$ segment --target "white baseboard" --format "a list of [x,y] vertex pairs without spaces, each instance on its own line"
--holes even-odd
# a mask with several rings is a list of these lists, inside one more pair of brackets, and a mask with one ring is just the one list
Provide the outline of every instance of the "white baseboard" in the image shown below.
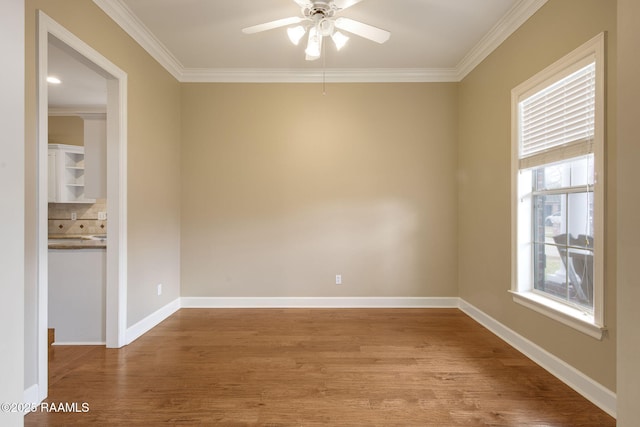
[[39,388],[38,384],[34,384],[25,390],[24,391],[24,398],[23,403],[26,403],[36,405],[41,403],[42,399],[40,399],[39,392]]
[[55,342],[50,345],[55,346],[91,346],[106,345],[106,342],[59,342]]
[[455,297],[181,297],[181,308],[457,308],[459,299]]
[[181,308],[181,301],[179,297],[154,312],[127,329],[125,335],[126,344],[128,345],[163,321]]
[[616,418],[616,394],[552,354],[507,327],[464,300],[460,299],[460,310],[468,315],[489,330],[522,353],[607,413]]

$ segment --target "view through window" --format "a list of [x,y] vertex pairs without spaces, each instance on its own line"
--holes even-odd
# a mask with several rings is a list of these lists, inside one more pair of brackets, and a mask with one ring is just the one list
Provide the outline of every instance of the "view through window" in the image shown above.
[[593,154],[583,157],[540,167],[533,170],[532,208],[534,289],[545,293],[564,302],[578,306],[590,312],[593,311],[593,234],[594,229],[593,218],[594,208],[593,185]]

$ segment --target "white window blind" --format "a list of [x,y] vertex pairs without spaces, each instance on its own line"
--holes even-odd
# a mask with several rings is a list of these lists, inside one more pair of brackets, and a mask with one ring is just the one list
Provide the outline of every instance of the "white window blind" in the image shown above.
[[594,136],[595,106],[595,62],[591,63],[541,91],[530,96],[519,103],[520,125],[520,168],[527,168],[591,153]]

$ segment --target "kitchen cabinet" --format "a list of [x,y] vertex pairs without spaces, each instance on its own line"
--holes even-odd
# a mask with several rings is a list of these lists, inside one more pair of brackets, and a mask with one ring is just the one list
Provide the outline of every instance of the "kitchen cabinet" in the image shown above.
[[78,249],[49,249],[48,254],[48,328],[55,328],[55,339],[57,344],[82,344],[86,345],[99,344],[104,344],[106,336],[106,248],[80,248]]
[[48,202],[53,203],[95,203],[95,199],[85,197],[85,162],[84,147],[62,144],[49,144],[48,149]]

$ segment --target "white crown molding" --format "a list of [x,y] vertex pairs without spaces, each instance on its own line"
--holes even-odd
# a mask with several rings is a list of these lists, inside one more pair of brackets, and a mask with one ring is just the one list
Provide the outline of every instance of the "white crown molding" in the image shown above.
[[144,49],[170,73],[178,80],[181,81],[181,75],[184,68],[180,62],[175,57],[153,33],[145,26],[122,0],[93,0],[95,4],[105,12],[112,19]]
[[[323,81],[322,70],[248,69],[195,69],[185,68],[176,58],[133,13],[123,0],[92,0],[170,73],[180,82],[254,83],[317,83]],[[549,0],[520,0],[465,56],[455,68],[431,69],[364,69],[326,70],[324,78],[329,83],[377,82],[459,82],[466,76],[540,8]]]
[[329,69],[325,70],[319,69],[308,70],[280,69],[186,69],[182,74],[181,82],[206,82],[229,83],[321,83],[324,79],[327,83],[382,82],[452,82],[457,81],[457,71],[453,69]]
[[542,7],[549,0],[519,0],[504,16],[465,56],[458,64],[456,68],[457,72],[457,81],[462,81],[467,75],[496,49],[512,34]]

